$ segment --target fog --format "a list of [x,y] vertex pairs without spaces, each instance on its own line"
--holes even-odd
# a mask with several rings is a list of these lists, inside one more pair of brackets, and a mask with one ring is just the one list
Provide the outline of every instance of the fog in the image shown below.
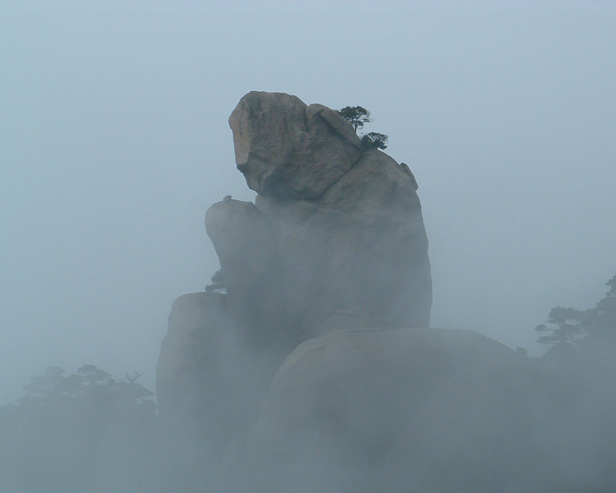
[[85,363],[95,364],[119,378],[127,372],[141,372],[141,384],[154,390],[156,362],[173,300],[182,294],[202,291],[220,265],[202,224],[206,209],[225,196],[252,201],[255,196],[236,169],[228,117],[240,98],[250,90],[279,91],[334,108],[358,104],[371,110],[374,121],[365,128],[389,135],[388,155],[409,165],[417,179],[428,238],[434,290],[431,326],[475,330],[512,348],[525,347],[532,357],[544,353],[533,328],[544,321],[553,306],[591,307],[605,292],[604,282],[616,272],[614,214],[616,210],[616,139],[616,6],[610,2],[310,2],[55,2],[5,1],[0,6],[0,132],[0,260],[0,405],[15,401],[30,377],[55,364],[72,372]]

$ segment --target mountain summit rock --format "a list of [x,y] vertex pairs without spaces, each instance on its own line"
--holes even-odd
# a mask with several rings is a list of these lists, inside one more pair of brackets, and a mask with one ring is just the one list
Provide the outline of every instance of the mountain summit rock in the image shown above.
[[334,111],[320,104],[305,105],[298,97],[282,93],[250,92],[241,99],[230,117],[237,167],[243,174],[249,187],[257,192],[255,203],[235,200],[229,196],[208,208],[204,224],[220,261],[226,292],[208,292],[185,295],[174,302],[169,321],[169,331],[163,342],[157,370],[157,389],[161,412],[177,420],[182,430],[189,421],[213,454],[219,454],[253,424],[273,378],[287,356],[306,341],[344,329],[384,331],[388,329],[429,327],[432,291],[428,244],[416,183],[410,169],[379,150],[362,147],[353,127]]
[[415,179],[410,168],[378,150],[360,146],[351,124],[323,105],[306,105],[294,95],[253,91],[242,98],[230,117],[237,166],[257,195],[255,203],[235,200],[229,195],[209,208],[204,222],[222,266],[215,281],[220,288],[181,296],[173,304],[157,367],[157,393],[161,416],[172,426],[169,438],[181,447],[186,472],[174,471],[192,484],[185,491],[342,493],[396,491],[518,492],[535,491],[603,491],[614,468],[609,460],[586,461],[585,457],[606,457],[596,439],[598,429],[607,440],[614,436],[613,413],[570,369],[547,366],[484,336],[465,330],[429,328],[432,288],[427,238]]
[[[252,92],[242,98],[230,117],[238,167],[245,176],[249,186],[258,192],[256,205],[231,201],[214,204],[206,214],[206,229],[214,245],[227,279],[231,312],[243,312],[241,323],[246,330],[271,330],[274,324],[276,333],[293,333],[297,342],[334,329],[349,328],[428,327],[432,295],[428,244],[415,183],[411,173],[386,154],[375,149],[362,151],[352,126],[334,111],[322,105],[306,105],[296,97],[278,93]],[[251,322],[268,327],[250,329]],[[267,306],[267,316],[260,312]]]
[[230,116],[229,123],[232,128],[237,168],[243,173],[250,188],[263,196],[288,197],[299,199],[312,199],[319,196],[357,163],[361,156],[361,148],[359,139],[350,125],[334,111],[320,104],[307,105],[295,96],[282,93],[250,92],[242,98]]

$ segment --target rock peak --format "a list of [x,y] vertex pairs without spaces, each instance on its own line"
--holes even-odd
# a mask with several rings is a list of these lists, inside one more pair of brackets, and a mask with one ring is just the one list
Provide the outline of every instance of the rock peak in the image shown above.
[[359,139],[349,123],[332,110],[320,104],[307,105],[295,96],[283,93],[253,92],[243,96],[230,116],[229,122],[233,135],[237,168],[244,174],[249,187],[264,196],[286,197],[313,199],[320,195],[358,162],[362,153]]
[[[299,341],[336,328],[427,327],[432,299],[430,267],[427,252],[428,244],[414,177],[407,164],[399,164],[386,154],[375,149],[364,150],[351,124],[335,111],[320,104],[307,105],[295,96],[282,93],[251,92],[242,97],[229,119],[233,134],[237,167],[244,175],[250,188],[258,192],[256,204],[229,201],[215,204],[207,214],[207,228],[229,282],[230,304],[243,313],[249,305],[254,313],[245,313],[244,320],[261,320],[257,325],[274,327],[259,307],[275,307],[279,332],[295,332]],[[255,285],[269,288],[255,290]]]
[[[219,259],[226,292],[206,292],[180,298],[174,305],[169,320],[169,331],[162,346],[157,375],[158,398],[166,415],[176,415],[183,428],[192,419],[215,456],[236,440],[237,430],[248,430],[256,421],[267,394],[285,386],[269,387],[277,371],[286,374],[302,347],[316,348],[311,354],[324,354],[320,347],[336,347],[333,335],[347,329],[366,335],[366,349],[353,348],[348,355],[340,350],[340,361],[334,366],[348,369],[343,362],[372,358],[380,369],[390,359],[389,350],[400,346],[397,339],[389,345],[391,330],[401,327],[412,336],[419,327],[429,327],[432,290],[428,243],[412,171],[377,149],[363,150],[352,126],[334,111],[320,104],[307,105],[295,96],[279,93],[251,92],[242,98],[228,120],[233,131],[236,161],[250,188],[258,192],[255,203],[234,200],[230,195],[209,207],[204,222]],[[384,351],[380,359],[374,359],[372,340]],[[252,491],[245,484],[224,491]],[[294,488],[266,488],[262,491],[290,491]],[[260,420],[262,429],[267,429],[267,421]],[[406,362],[406,355],[392,360]],[[300,377],[297,387],[305,391]]]

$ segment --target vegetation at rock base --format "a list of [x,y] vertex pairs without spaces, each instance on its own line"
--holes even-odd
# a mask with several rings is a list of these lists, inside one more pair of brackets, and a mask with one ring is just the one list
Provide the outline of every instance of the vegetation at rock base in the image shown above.
[[75,374],[67,374],[61,367],[51,366],[41,375],[33,377],[16,404],[0,407],[0,490],[5,491],[61,491],[65,492],[103,490],[101,485],[123,491],[136,491],[150,483],[151,471],[147,464],[151,451],[157,448],[156,440],[158,423],[153,393],[138,383],[139,373],[128,374],[117,380],[94,365],[83,365]]
[[557,306],[550,311],[547,324],[538,325],[534,330],[542,334],[537,341],[550,346],[550,351],[557,351],[566,346],[573,346],[594,343],[616,337],[616,274],[605,284],[610,288],[604,297],[597,302],[594,308],[583,310],[567,307]]

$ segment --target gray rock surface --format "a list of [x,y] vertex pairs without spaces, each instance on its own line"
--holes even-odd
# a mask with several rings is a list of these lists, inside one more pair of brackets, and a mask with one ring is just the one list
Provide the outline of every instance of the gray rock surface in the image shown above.
[[[160,399],[161,411],[165,411],[165,403],[172,402],[176,405],[183,403],[190,407],[188,401],[194,398],[196,393],[201,393],[203,389],[201,376],[208,373],[206,366],[216,360],[228,325],[225,296],[218,293],[194,293],[183,295],[174,301],[168,320],[168,332],[162,342],[157,368],[157,393]],[[204,344],[196,344],[198,339],[202,339]]]
[[[168,320],[168,332],[163,340],[157,366],[157,396],[161,414],[185,422],[200,423],[199,434],[207,443],[218,444],[228,441],[230,434],[229,426],[225,424],[224,415],[228,407],[225,386],[228,381],[221,364],[222,352],[225,338],[230,331],[230,321],[227,314],[225,295],[220,293],[194,293],[183,295],[174,301]],[[216,423],[216,426],[204,426],[205,423]]]
[[[413,174],[382,151],[362,149],[351,125],[330,109],[318,104],[307,106],[293,95],[252,92],[244,96],[230,117],[238,168],[243,172],[250,187],[258,192],[255,204],[227,198],[209,207],[204,223],[219,258],[227,293],[205,293],[182,296],[174,303],[158,363],[157,384],[161,413],[194,430],[217,460],[230,457],[230,468],[243,449],[273,377],[286,357],[303,341],[341,329],[412,327],[429,327],[432,292],[428,244]],[[357,377],[362,378],[370,372],[356,362]],[[424,355],[411,352],[410,359]]]
[[569,356],[560,365],[532,360],[488,338],[469,331],[429,329],[432,292],[428,245],[415,179],[409,167],[378,150],[362,149],[351,127],[333,111],[321,105],[306,105],[293,95],[251,92],[242,99],[230,118],[238,167],[257,196],[255,204],[234,200],[229,196],[209,208],[205,226],[220,260],[226,291],[185,295],[174,301],[157,368],[157,389],[161,416],[176,424],[170,436],[179,443],[197,484],[191,491],[328,493],[385,492],[450,492],[607,491],[602,485],[614,485],[613,450],[615,399],[603,391],[614,387],[612,375],[601,362],[607,357],[603,351],[575,366],[584,378],[569,367]]
[[428,327],[432,295],[428,246],[415,179],[409,169],[379,150],[362,150],[351,125],[330,109],[318,104],[307,106],[294,96],[278,93],[251,92],[242,98],[230,117],[238,166],[246,176],[249,186],[259,192],[255,205],[231,200],[213,205],[206,215],[206,227],[218,254],[228,282],[230,310],[243,331],[292,348],[299,342],[334,329],[370,327]]
[[257,206],[272,224],[279,253],[277,260],[284,275],[282,280],[289,316],[307,338],[338,328],[387,327],[428,327],[432,297],[430,265],[427,254],[428,242],[422,218],[420,203],[410,178],[392,158],[376,149],[365,153],[359,162],[315,201],[285,201],[270,197],[257,197]]
[[238,458],[236,471],[245,468],[240,485],[228,478],[229,484],[245,491],[317,491],[332,492],[431,491],[543,491],[542,473],[533,461],[547,458],[536,451],[542,446],[542,430],[558,400],[558,392],[549,376],[540,372],[535,362],[526,359],[499,343],[473,332],[436,329],[394,329],[390,330],[349,330],[337,331],[303,343],[287,359],[276,374],[262,405],[260,414],[247,445],[245,455]]
[[359,140],[351,126],[335,112],[321,105],[308,106],[297,97],[282,93],[250,92],[242,98],[230,116],[229,123],[233,131],[237,167],[244,175],[250,188],[265,196],[304,198],[316,198],[359,160],[361,153]]
[[179,434],[187,434],[182,440],[214,458],[221,458],[230,441],[242,438],[256,418],[257,411],[274,372],[281,362],[269,353],[264,354],[248,351],[235,329],[237,323],[230,314],[228,296],[221,293],[195,293],[183,295],[174,301],[168,321],[168,332],[163,340],[157,366],[157,396],[160,411]]
[[212,205],[207,211],[205,220],[206,230],[212,241],[219,258],[228,293],[228,312],[235,324],[235,328],[248,338],[261,344],[275,345],[280,339],[280,331],[274,331],[285,323],[285,306],[279,280],[278,247],[275,241],[273,228],[268,218],[264,215],[252,203],[229,199]]

